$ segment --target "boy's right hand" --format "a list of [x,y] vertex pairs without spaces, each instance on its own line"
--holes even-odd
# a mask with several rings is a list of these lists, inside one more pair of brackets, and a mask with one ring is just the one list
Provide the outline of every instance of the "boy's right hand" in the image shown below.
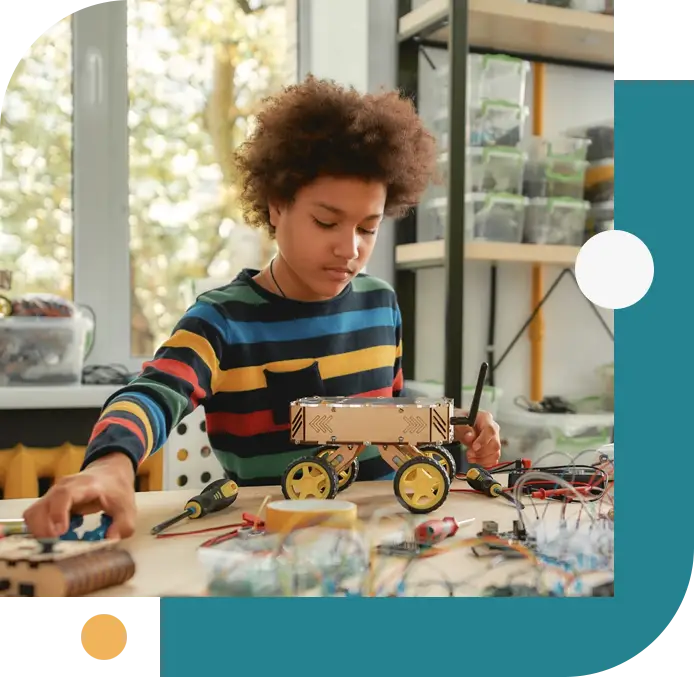
[[61,478],[39,499],[26,510],[23,516],[29,532],[36,538],[57,538],[68,531],[71,514],[88,514],[102,511],[114,520],[106,535],[107,538],[126,538],[134,534],[136,513],[135,496],[135,476],[131,460],[123,453],[112,453],[96,460],[79,473]]

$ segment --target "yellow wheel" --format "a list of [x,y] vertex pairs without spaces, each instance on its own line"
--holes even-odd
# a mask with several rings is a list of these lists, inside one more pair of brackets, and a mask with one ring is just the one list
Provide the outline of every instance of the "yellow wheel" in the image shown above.
[[338,478],[333,469],[324,458],[316,457],[302,457],[292,462],[284,472],[281,483],[283,493],[286,499],[291,500],[316,499],[332,499],[337,495]]
[[454,457],[452,455],[445,447],[437,445],[427,445],[425,446],[419,447],[419,450],[428,457],[433,459],[441,464],[449,477],[450,482],[453,482],[456,476],[457,468]]
[[[356,457],[345,469],[338,473],[338,492],[342,492],[350,486],[356,480],[359,468],[359,463]],[[335,447],[331,446],[327,446],[320,449],[317,453],[317,457],[326,457]]]
[[439,463],[431,458],[425,457],[411,458],[401,466],[396,473],[394,480],[394,492],[399,502],[412,513],[421,514],[432,512],[440,507],[446,500],[450,487],[450,481],[447,473]]

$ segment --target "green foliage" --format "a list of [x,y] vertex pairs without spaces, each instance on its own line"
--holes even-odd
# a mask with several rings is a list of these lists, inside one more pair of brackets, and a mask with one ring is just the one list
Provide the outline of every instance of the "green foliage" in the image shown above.
[[[128,36],[129,144],[132,347],[134,355],[147,356],[167,336],[188,303],[180,287],[193,278],[230,277],[242,266],[263,265],[271,249],[264,236],[243,226],[237,202],[240,187],[232,161],[233,149],[244,139],[261,100],[287,82],[286,16],[283,2],[233,2],[229,0],[128,0]],[[3,166],[0,178],[0,267],[14,271],[13,293],[47,290],[72,299],[72,39],[70,17],[55,26],[33,45],[12,76],[3,105],[0,132]]]

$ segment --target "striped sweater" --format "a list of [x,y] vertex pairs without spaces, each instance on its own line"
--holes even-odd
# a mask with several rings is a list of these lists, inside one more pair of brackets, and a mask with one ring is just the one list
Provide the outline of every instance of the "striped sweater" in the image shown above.
[[[387,283],[365,274],[358,275],[336,298],[321,302],[301,302],[280,297],[262,288],[252,278],[258,271],[244,270],[230,285],[201,294],[178,323],[169,339],[161,346],[136,379],[109,397],[93,430],[82,467],[108,452],[119,451],[129,455],[135,468],[164,445],[172,429],[198,406],[204,407],[209,443],[227,476],[243,485],[277,485],[289,461],[316,450],[289,442],[289,402],[305,396],[399,396],[403,387],[401,317],[394,290]],[[359,479],[376,479],[392,472],[372,446],[361,454]]]

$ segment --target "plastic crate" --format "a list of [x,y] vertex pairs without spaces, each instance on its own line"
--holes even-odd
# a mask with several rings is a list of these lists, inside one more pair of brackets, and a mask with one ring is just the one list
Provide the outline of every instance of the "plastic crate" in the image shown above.
[[585,161],[580,161],[555,158],[548,158],[544,161],[536,162],[528,161],[525,168],[524,177],[523,194],[530,198],[571,198],[583,201],[585,191],[586,171],[589,164]]
[[614,198],[614,158],[608,158],[591,163],[587,169],[585,175],[585,197],[591,202],[596,203],[612,201]]
[[35,317],[13,316],[0,318],[0,386],[45,385],[73,385],[81,382],[89,331],[93,331],[93,321],[80,313],[72,317]]
[[528,108],[504,101],[484,101],[479,107],[470,106],[470,146],[497,146],[516,147],[523,141],[525,125],[528,115]]
[[[485,192],[499,192],[517,194],[522,193],[524,171],[527,155],[520,148],[500,147],[467,147],[466,152],[467,157],[466,174],[466,192],[476,193]],[[448,180],[449,157],[447,152],[439,155],[438,168],[444,182],[436,190],[445,196]]]
[[586,234],[588,238],[607,230],[614,230],[614,201],[609,201],[592,205],[588,215],[586,226]]
[[528,201],[524,196],[509,194],[480,193],[472,195],[470,200],[466,200],[467,213],[465,222],[474,224],[471,240],[475,240],[518,243],[522,242],[525,211]]
[[569,198],[538,198],[530,200],[525,213],[524,238],[525,243],[568,245],[579,246],[584,243],[587,214],[590,204],[585,201],[576,200]]

